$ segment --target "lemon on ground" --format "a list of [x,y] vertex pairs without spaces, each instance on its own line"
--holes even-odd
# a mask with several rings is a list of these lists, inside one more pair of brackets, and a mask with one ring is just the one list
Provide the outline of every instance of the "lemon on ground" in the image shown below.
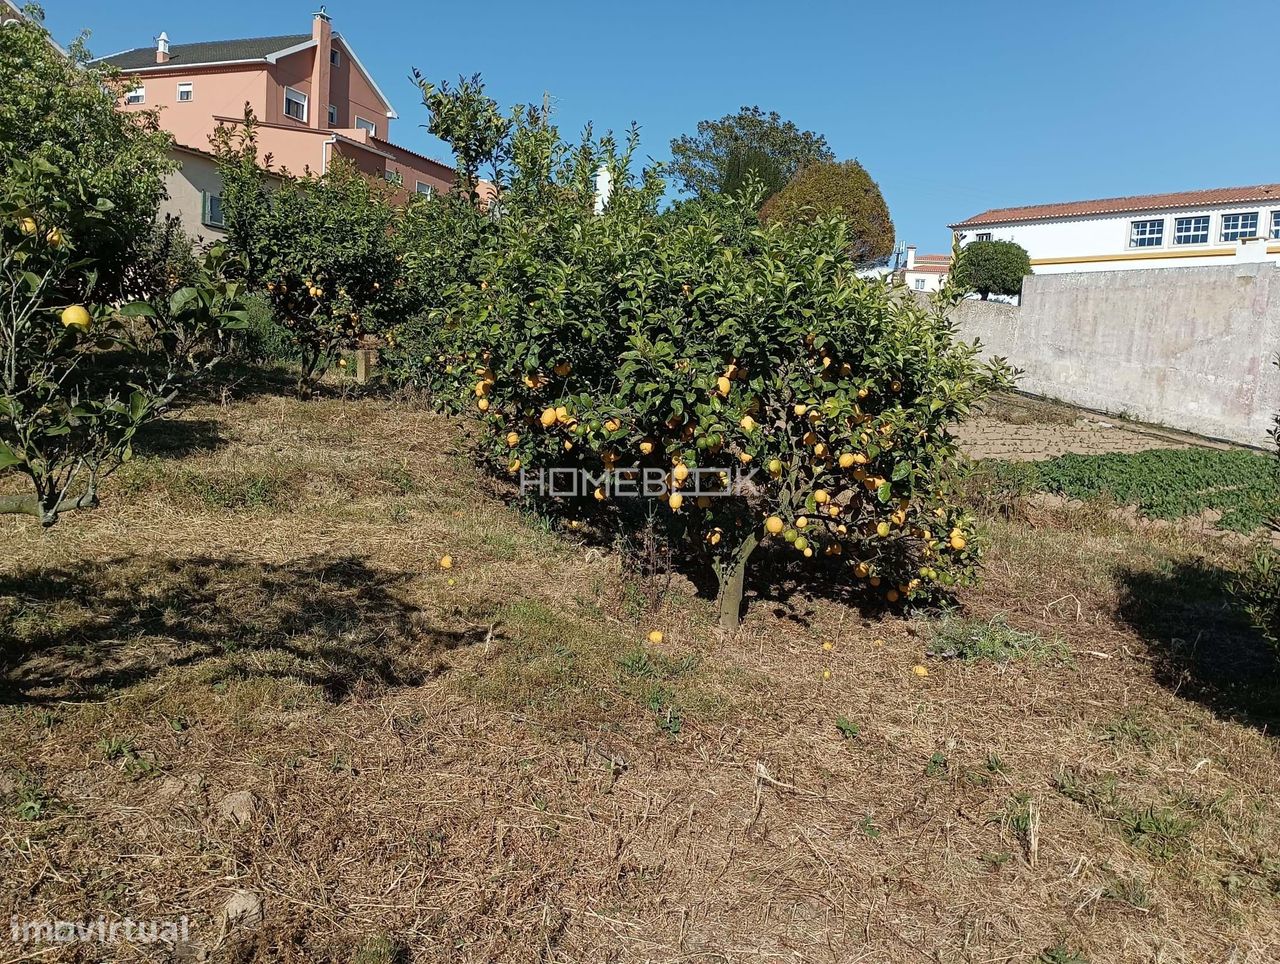
[[822,650],[829,652],[834,649],[834,643],[830,641],[824,641],[822,644]]
[[652,644],[662,644],[664,637],[662,631],[654,630],[648,633],[647,638],[648,642]]
[[824,681],[829,681],[832,677],[831,671],[828,668],[823,671],[822,677]]
[[439,563],[440,568],[447,570],[452,568],[453,562],[451,555],[446,554],[440,558]]
[[915,665],[912,670],[912,673],[918,677],[925,677],[929,675],[926,667],[922,665]]

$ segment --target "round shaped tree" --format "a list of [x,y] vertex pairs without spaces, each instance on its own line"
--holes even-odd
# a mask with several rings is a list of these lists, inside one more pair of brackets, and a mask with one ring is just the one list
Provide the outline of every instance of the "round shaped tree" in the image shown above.
[[992,294],[1007,296],[1021,295],[1023,277],[1032,273],[1028,254],[1026,250],[1013,241],[974,241],[964,247],[953,271],[953,277],[956,283],[979,293],[984,301]]
[[762,222],[787,224],[808,223],[822,217],[838,215],[846,221],[849,241],[848,256],[858,264],[876,264],[886,260],[893,250],[894,226],[879,186],[858,161],[851,161],[811,164],[799,173],[785,188],[765,202],[760,212]]

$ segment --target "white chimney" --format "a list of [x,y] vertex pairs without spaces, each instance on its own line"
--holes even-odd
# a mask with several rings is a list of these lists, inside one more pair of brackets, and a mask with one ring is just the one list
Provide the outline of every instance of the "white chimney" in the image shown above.
[[160,64],[167,63],[170,58],[170,43],[166,33],[162,32],[156,39],[156,63]]
[[916,245],[906,245],[906,270],[912,270],[915,268],[916,254]]
[[601,165],[596,172],[594,181],[595,189],[594,213],[601,214],[607,205],[612,191],[612,175],[606,165]]

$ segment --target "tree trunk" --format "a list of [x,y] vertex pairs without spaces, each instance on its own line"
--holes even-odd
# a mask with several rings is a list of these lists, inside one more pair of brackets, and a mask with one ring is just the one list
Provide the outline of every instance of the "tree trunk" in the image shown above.
[[720,587],[719,600],[719,625],[722,630],[730,634],[735,633],[740,624],[743,592],[749,558],[759,543],[759,533],[753,532],[746,537],[729,563],[717,569]]
[[0,514],[25,514],[40,520],[41,525],[47,528],[56,522],[60,513],[64,512],[97,507],[98,503],[95,491],[90,490],[77,497],[66,499],[47,511],[36,495],[11,495],[0,497]]

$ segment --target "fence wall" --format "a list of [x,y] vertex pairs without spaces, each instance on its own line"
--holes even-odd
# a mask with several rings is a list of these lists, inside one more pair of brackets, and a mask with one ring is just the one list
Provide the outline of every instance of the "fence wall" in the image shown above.
[[968,299],[956,308],[953,316],[966,338],[980,337],[988,355],[1002,355],[1024,372],[1017,386],[1026,392],[1203,435],[1262,447],[1280,404],[1280,370],[1273,364],[1280,350],[1280,269],[1268,262],[1195,267],[1033,276],[1025,280],[1021,307]]

